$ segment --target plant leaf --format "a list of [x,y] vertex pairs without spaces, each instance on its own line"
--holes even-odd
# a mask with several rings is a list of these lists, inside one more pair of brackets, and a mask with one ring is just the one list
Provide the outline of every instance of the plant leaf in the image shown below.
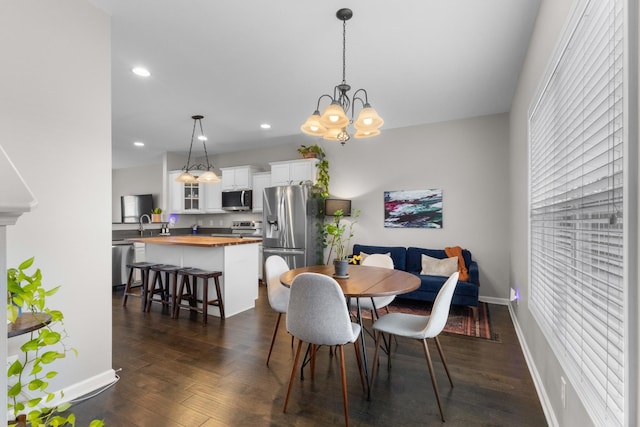
[[22,364],[19,360],[17,360],[12,363],[7,372],[7,376],[9,377],[13,376],[18,375],[24,370],[24,366]]
[[[34,407],[39,404],[42,400],[43,399],[39,397],[37,398],[31,399],[26,402],[28,407]],[[33,411],[29,413],[32,414],[41,414],[41,411]]]
[[50,351],[43,353],[40,357],[42,363],[47,364],[51,363],[57,359],[62,357],[63,359],[64,355],[63,353],[59,353],[55,351]]
[[20,264],[18,268],[19,268],[20,271],[25,270],[31,267],[33,264],[35,257],[32,257],[28,259]]
[[22,384],[19,382],[15,384],[8,390],[8,397],[13,398],[11,397],[15,397],[19,395],[22,389]]

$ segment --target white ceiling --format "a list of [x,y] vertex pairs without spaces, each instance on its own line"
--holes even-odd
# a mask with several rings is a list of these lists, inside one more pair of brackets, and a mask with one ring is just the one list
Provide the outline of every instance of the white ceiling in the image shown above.
[[[188,152],[194,114],[202,114],[209,153],[230,152],[291,142],[312,142],[313,138],[301,133],[300,126],[314,110],[319,96],[331,92],[342,79],[342,22],[335,17],[336,10],[345,7],[353,9],[353,18],[347,22],[346,79],[353,89],[366,88],[371,104],[385,120],[382,130],[509,111],[513,95],[539,5],[540,0],[408,0],[400,2],[380,0],[271,1],[257,0],[216,1],[207,0],[90,0],[111,15],[112,57],[113,168],[157,163],[165,151]],[[144,80],[129,71],[138,64],[150,69],[152,76]],[[261,130],[259,125],[264,122],[272,124],[271,130]],[[147,144],[141,149],[133,146],[135,140]]]

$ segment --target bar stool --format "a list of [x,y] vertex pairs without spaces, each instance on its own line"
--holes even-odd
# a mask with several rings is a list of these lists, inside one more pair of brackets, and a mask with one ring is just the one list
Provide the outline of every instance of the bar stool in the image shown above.
[[[173,317],[178,319],[180,308],[186,308],[193,312],[198,312],[203,314],[203,326],[206,326],[208,314],[208,305],[219,306],[220,318],[225,319],[224,305],[221,293],[219,278],[223,273],[219,271],[209,271],[193,268],[191,269],[182,269],[178,271],[178,275],[182,275],[173,310]],[[216,290],[217,299],[211,300],[208,299],[208,280],[213,277]],[[202,299],[198,299],[198,278],[203,279],[202,294]],[[198,308],[198,303],[202,303],[202,308]],[[188,304],[183,303],[184,300],[188,300]]]
[[[141,298],[141,308],[144,312],[146,304],[146,296],[148,285],[150,268],[156,264],[148,262],[138,262],[136,263],[127,264],[127,268],[129,268],[129,273],[123,296],[122,306],[126,307],[127,300],[129,296]],[[134,282],[134,270],[140,270],[141,274],[141,282]],[[133,288],[140,288],[140,293],[133,292]]]
[[[155,302],[163,304],[163,308],[165,307],[173,309],[175,305],[177,285],[178,270],[183,268],[178,266],[165,264],[158,264],[151,266],[150,271],[154,273],[148,285],[146,300],[146,307],[145,311],[149,312],[151,307],[151,303]],[[157,295],[160,294],[160,299],[154,298],[154,295]],[[164,273],[164,280],[163,282],[162,273]]]

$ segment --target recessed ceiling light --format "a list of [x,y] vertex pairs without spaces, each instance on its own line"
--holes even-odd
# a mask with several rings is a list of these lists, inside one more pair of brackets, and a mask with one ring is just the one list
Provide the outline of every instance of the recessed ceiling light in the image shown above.
[[148,77],[152,74],[146,68],[140,67],[134,67],[133,69],[132,67],[132,72],[137,75],[143,77]]
[[263,129],[270,129],[271,127],[271,125],[266,123],[264,123],[259,126]]
[[139,141],[135,141],[134,144],[135,146],[139,147],[143,147],[145,145],[144,142]]

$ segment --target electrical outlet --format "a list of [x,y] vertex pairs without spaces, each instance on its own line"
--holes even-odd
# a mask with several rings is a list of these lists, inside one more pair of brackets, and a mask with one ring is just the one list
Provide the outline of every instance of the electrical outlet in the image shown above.
[[519,299],[519,294],[518,290],[512,287],[510,289],[510,300],[511,302],[515,302],[516,305],[518,305]]
[[564,377],[562,375],[561,378],[561,400],[563,409],[566,409],[566,381]]

